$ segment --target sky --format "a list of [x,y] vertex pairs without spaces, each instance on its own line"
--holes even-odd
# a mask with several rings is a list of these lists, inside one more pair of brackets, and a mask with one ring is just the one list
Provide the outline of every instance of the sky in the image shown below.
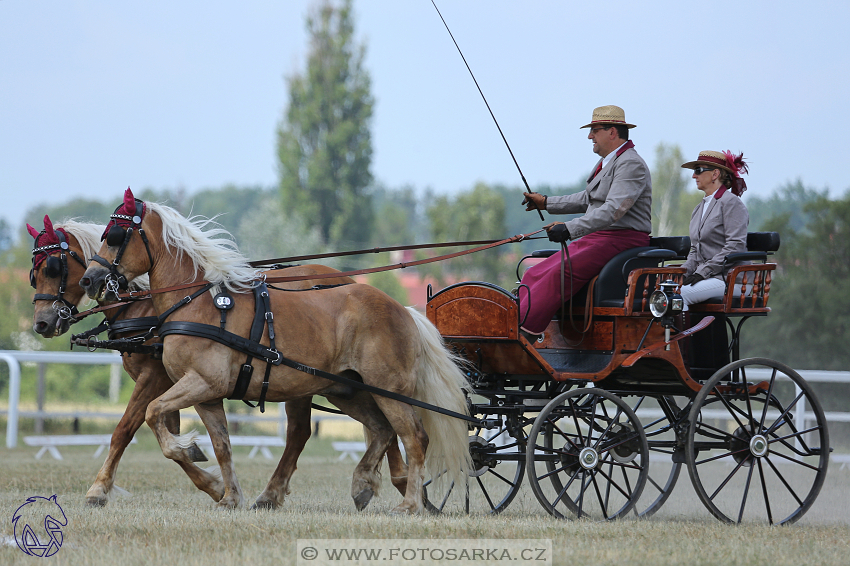
[[[807,186],[839,196],[850,186],[842,142],[850,127],[850,2],[609,2],[437,0],[437,4],[461,48],[530,185],[571,185],[588,175],[596,161],[584,126],[597,106],[613,104],[623,107],[638,151],[652,167],[658,143],[678,144],[689,161],[704,149],[741,151],[750,162],[749,195],[768,197],[781,185],[800,179]],[[0,215],[16,230],[40,218],[24,218],[27,211],[83,197],[118,203],[125,188],[181,189],[191,193],[228,184],[269,187],[277,184],[276,129],[287,107],[286,78],[304,70],[308,46],[305,19],[315,0],[199,0],[128,2],[97,0],[0,0]],[[430,0],[354,0],[356,37],[367,45],[365,65],[371,76],[374,98],[372,171],[376,180],[391,189],[406,185],[448,194],[471,188],[477,181],[521,186],[521,177],[462,60]]]

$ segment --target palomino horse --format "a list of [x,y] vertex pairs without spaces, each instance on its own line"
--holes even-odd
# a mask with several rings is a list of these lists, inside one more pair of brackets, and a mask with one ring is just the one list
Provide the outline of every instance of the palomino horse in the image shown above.
[[[44,230],[40,233],[28,225],[29,232],[35,238],[34,265],[32,281],[37,291],[33,330],[46,338],[63,335],[70,328],[70,319],[59,314],[62,309],[79,306],[86,296],[78,283],[85,269],[83,262],[75,258],[91,258],[99,245],[105,226],[68,220],[55,227],[45,215]],[[113,488],[116,469],[124,450],[142,423],[147,405],[173,385],[161,361],[144,354],[122,356],[124,368],[136,383],[126,409],[113,434],[108,455],[94,483],[86,494],[87,504],[95,506],[106,505]],[[310,435],[310,398],[291,400],[285,407],[287,414],[287,440],[285,450],[274,476],[285,494],[298,458]],[[194,484],[218,502],[224,494],[224,487],[217,467],[205,470],[190,462],[177,461]],[[133,302],[120,312],[118,308],[105,311],[108,319],[118,321],[156,316],[151,300]],[[387,453],[395,486],[403,493],[405,479],[396,479],[407,472],[396,443]],[[319,265],[286,268],[278,272],[297,276],[336,272],[331,268]],[[179,433],[179,413],[174,412],[165,419],[170,431]],[[130,282],[131,290],[148,289],[147,275]],[[292,289],[310,288],[316,281],[299,281],[285,285]],[[340,277],[321,282],[327,284],[341,284],[354,282],[349,277]],[[205,460],[203,453],[198,450],[193,454],[196,461]],[[68,247],[60,246],[64,240]]]
[[[271,292],[271,310],[277,323],[275,342],[279,356],[316,369],[349,378],[467,415],[464,376],[442,343],[440,335],[422,314],[403,306],[370,285],[353,285],[303,292]],[[131,279],[148,272],[152,289],[164,291],[152,295],[156,312],[165,313],[188,293],[171,287],[206,280],[231,291],[234,305],[227,318],[227,331],[246,338],[255,317],[255,302],[249,291],[258,276],[239,253],[169,207],[135,200],[129,188],[111,223],[116,237],[108,237],[98,253],[110,268],[93,261],[80,282],[91,298],[103,298],[117,277]],[[397,433],[406,450],[408,469],[405,497],[395,512],[418,512],[423,508],[422,491],[427,449],[427,467],[434,478],[446,469],[450,480],[460,481],[470,468],[467,423],[429,410],[417,414],[409,404],[374,393],[372,404],[364,404],[364,395],[352,395],[353,388],[283,365],[271,365],[267,384],[259,374],[248,384],[245,399],[258,400],[264,390],[267,401],[286,401],[312,395],[324,395],[373,432],[366,452],[355,470],[351,494],[360,509],[377,489],[376,467]],[[223,442],[213,442],[226,488],[219,506],[236,508],[244,499],[234,471],[220,400],[233,392],[245,354],[219,342],[186,334],[169,334],[164,339],[163,364],[176,384],[149,405],[145,419],[155,432],[165,456],[181,462],[191,459],[181,439],[166,428],[163,415],[193,405],[217,402],[206,428],[218,427]],[[209,293],[203,293],[170,314],[168,320],[218,326],[220,316]],[[257,502],[273,496],[277,487],[270,483]],[[267,346],[271,344],[267,325],[259,342]]]

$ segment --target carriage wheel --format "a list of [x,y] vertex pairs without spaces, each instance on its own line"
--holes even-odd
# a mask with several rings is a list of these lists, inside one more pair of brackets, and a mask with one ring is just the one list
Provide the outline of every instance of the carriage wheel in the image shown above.
[[521,429],[512,432],[503,418],[501,426],[490,430],[480,427],[475,428],[469,438],[469,444],[473,465],[465,486],[447,485],[434,486],[431,479],[424,483],[424,503],[427,510],[433,513],[455,510],[467,513],[474,512],[497,514],[503,511],[515,497],[521,486],[525,470],[525,436]]
[[647,482],[641,497],[633,511],[638,517],[647,518],[657,512],[670,496],[681,472],[682,462],[674,462],[674,453],[677,443],[675,425],[676,416],[681,412],[674,397],[654,398],[642,395],[629,405],[635,413],[640,409],[653,411],[652,417],[642,419],[650,453]]
[[635,506],[645,485],[649,463],[649,449],[643,428],[631,408],[620,397],[599,388],[585,388],[568,391],[553,399],[539,414],[529,435],[526,462],[531,486],[538,500],[549,513],[559,518],[615,519],[625,516]]
[[[748,521],[782,524],[795,522],[811,507],[825,480],[829,454],[829,438],[824,414],[808,383],[793,369],[770,359],[752,358],[734,362],[718,370],[696,396],[691,412],[686,447],[686,457],[690,476],[698,496],[715,517],[730,524]],[[743,384],[758,385],[754,392]]]

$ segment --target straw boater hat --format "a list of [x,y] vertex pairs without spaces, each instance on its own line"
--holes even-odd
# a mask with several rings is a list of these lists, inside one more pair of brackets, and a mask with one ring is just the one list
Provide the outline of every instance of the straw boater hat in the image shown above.
[[727,156],[722,152],[706,150],[699,152],[698,159],[681,165],[682,168],[694,169],[699,166],[705,166],[722,169],[730,173],[736,173],[736,171],[731,168],[727,162]]
[[741,178],[741,173],[748,173],[748,165],[743,158],[743,153],[736,155],[729,151],[720,152],[707,150],[699,152],[698,159],[681,165],[682,168],[694,169],[699,166],[704,166],[724,170],[731,174],[732,181],[730,189],[732,193],[740,197],[747,187],[743,178]]
[[625,121],[625,115],[623,109],[617,106],[610,105],[595,108],[592,115],[592,121],[579,129],[588,128],[599,125],[621,125],[631,129],[637,126],[629,124]]

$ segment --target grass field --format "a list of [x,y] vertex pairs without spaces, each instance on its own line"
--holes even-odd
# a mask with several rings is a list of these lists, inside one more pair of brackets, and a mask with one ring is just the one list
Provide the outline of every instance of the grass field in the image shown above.
[[[63,448],[64,461],[34,460],[34,448],[19,448],[0,452],[0,565],[32,564],[39,559],[25,555],[14,545],[12,515],[27,497],[56,495],[68,518],[63,547],[48,560],[55,564],[115,565],[194,564],[296,564],[296,540],[313,538],[430,539],[552,539],[555,564],[686,564],[761,565],[848,564],[850,553],[850,501],[846,494],[850,485],[850,470],[833,466],[821,495],[812,510],[797,524],[790,527],[726,526],[713,519],[698,501],[684,471],[672,498],[653,519],[602,523],[559,521],[545,514],[527,485],[502,516],[449,514],[400,517],[388,513],[401,499],[386,478],[383,493],[359,514],[348,495],[353,462],[338,462],[328,437],[310,441],[292,483],[293,492],[281,510],[256,512],[245,509],[229,512],[215,510],[209,497],[195,490],[176,465],[162,458],[148,429],[139,431],[140,443],[130,448],[120,466],[117,484],[131,492],[131,496],[114,499],[106,508],[87,508],[83,497],[103,459],[92,459],[92,448]],[[247,456],[248,448],[235,448],[235,461],[241,484],[249,502],[260,493],[277,462]]]

